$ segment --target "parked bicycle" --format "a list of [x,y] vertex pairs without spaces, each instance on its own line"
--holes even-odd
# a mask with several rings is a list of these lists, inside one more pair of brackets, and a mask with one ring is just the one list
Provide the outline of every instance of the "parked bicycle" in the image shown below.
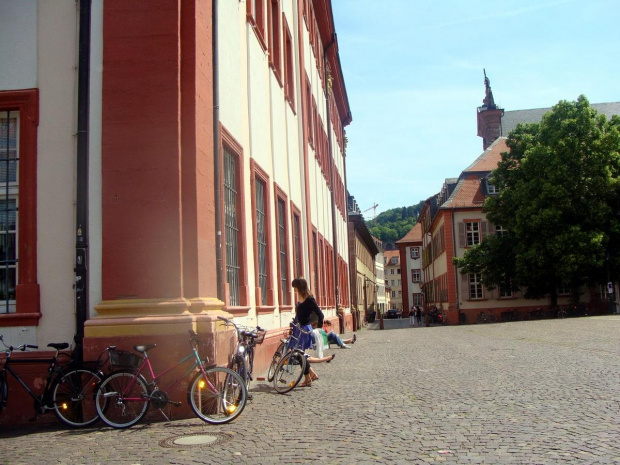
[[280,343],[274,353],[270,366],[268,370],[267,377],[268,382],[273,382],[275,375],[277,367],[282,357],[286,351],[287,345],[289,341],[291,335],[292,329],[292,322],[291,326],[285,338],[280,339]]
[[224,321],[227,326],[231,325],[235,328],[237,335],[237,348],[229,363],[228,367],[239,374],[245,380],[248,398],[252,400],[252,395],[249,391],[253,371],[254,351],[255,347],[263,342],[265,337],[266,331],[258,326],[254,329],[245,328],[236,324],[231,320],[218,315],[218,319]]
[[[240,415],[246,405],[247,392],[244,380],[235,372],[227,368],[209,365],[208,359],[201,360],[197,348],[204,344],[194,331],[189,330],[190,337],[191,353],[166,370],[156,374],[153,369],[147,352],[156,347],[156,344],[138,345],[133,348],[142,355],[116,349],[115,345],[108,348],[110,365],[117,368],[103,379],[96,395],[96,408],[99,415],[106,424],[115,428],[126,428],[135,424],[143,418],[151,404],[159,410],[168,419],[162,408],[169,405],[180,406],[181,402],[170,400],[167,392],[186,378],[193,374],[187,393],[188,402],[196,416],[208,423],[215,424],[228,423]],[[187,368],[185,374],[170,383],[166,389],[159,389],[161,378],[176,368],[182,366]]]
[[566,305],[558,308],[557,313],[557,317],[560,318],[575,317],[579,317],[588,316],[588,311],[589,313],[588,307],[584,304],[580,303],[578,304]]
[[297,322],[291,323],[291,333],[284,346],[282,355],[274,371],[273,376],[274,389],[279,393],[284,394],[295,388],[300,381],[306,369],[307,360],[304,352],[301,348],[301,338],[302,334],[310,334],[311,332],[303,330]]
[[[69,348],[69,343],[51,343],[47,346],[55,350],[55,354],[50,358],[12,358],[13,352],[18,351],[24,352],[28,349],[39,349],[36,345],[23,344],[16,347],[6,345],[1,334],[0,340],[4,346],[5,363],[0,372],[0,412],[8,403],[8,374],[10,374],[34,400],[34,420],[38,415],[53,411],[62,422],[71,427],[85,427],[94,424],[98,419],[94,401],[97,387],[103,377],[103,373],[96,368],[77,361],[73,355],[61,351]],[[42,395],[35,394],[14,369],[12,365],[27,364],[42,364],[48,362],[47,375]]]
[[480,324],[489,323],[493,323],[497,322],[497,318],[494,314],[489,311],[485,312],[483,311],[478,314],[478,315],[476,319],[476,323]]

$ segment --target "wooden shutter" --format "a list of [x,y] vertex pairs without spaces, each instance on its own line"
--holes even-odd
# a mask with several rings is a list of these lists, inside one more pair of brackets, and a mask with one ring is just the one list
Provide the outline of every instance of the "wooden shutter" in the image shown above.
[[462,222],[458,224],[459,244],[460,249],[461,248],[465,248],[466,246],[466,237],[465,224]]
[[465,274],[460,274],[461,290],[461,294],[463,300],[469,300],[470,298],[469,281],[469,276],[466,272]]

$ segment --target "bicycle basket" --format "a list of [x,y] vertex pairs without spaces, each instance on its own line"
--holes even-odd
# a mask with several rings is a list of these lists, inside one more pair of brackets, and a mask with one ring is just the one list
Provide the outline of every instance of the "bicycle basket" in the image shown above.
[[138,355],[128,351],[120,350],[109,350],[109,364],[117,368],[135,369],[139,367],[143,359]]

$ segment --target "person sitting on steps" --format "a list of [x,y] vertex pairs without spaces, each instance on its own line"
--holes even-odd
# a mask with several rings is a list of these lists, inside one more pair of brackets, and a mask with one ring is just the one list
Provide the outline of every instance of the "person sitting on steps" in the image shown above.
[[357,338],[354,333],[353,337],[345,340],[342,340],[332,329],[332,325],[330,321],[326,320],[324,322],[324,329],[327,334],[327,339],[329,344],[334,344],[338,345],[341,349],[347,349],[352,348],[348,344],[354,344]]

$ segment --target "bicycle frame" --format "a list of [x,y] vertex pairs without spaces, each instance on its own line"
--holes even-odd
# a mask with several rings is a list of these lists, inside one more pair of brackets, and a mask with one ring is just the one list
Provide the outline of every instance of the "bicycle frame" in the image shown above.
[[[146,368],[151,381],[146,384],[151,388],[157,389],[157,383],[167,374],[176,368],[182,365],[193,358],[195,363],[180,377],[167,386],[166,391],[170,390],[193,372],[198,366],[202,373],[209,388],[215,393],[216,390],[207,377],[204,364],[200,359],[197,349],[194,346],[191,353],[167,369],[157,374],[153,370],[150,360],[146,352],[144,353],[144,357],[139,367],[135,370],[133,378],[126,388],[127,393],[134,387],[136,378],[145,372]],[[148,401],[151,399],[145,398],[123,397],[128,401]],[[111,395],[115,393],[106,393],[104,396]],[[125,392],[122,393],[124,397]]]
[[[9,373],[35,401],[35,413],[43,413],[44,411],[53,409],[55,407],[46,405],[45,400],[45,396],[49,393],[52,382],[55,376],[58,372],[57,363],[57,357],[47,358],[34,358],[14,360],[9,354],[7,356],[5,364],[0,374],[3,374],[6,382],[9,378],[5,373]],[[19,375],[11,366],[17,364],[43,364],[45,363],[49,364],[48,369],[45,386],[41,396],[36,395],[26,383],[22,379]],[[3,399],[6,404],[8,401],[8,389],[7,391],[7,396]]]

